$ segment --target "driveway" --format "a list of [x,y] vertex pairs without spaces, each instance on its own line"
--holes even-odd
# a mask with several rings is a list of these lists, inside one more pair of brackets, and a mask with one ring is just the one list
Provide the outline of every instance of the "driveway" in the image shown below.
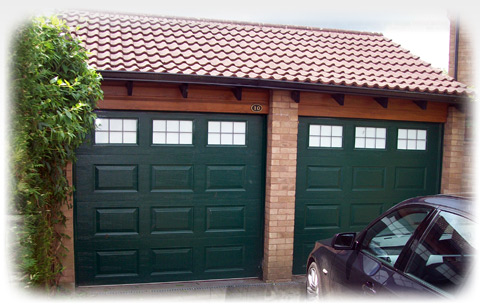
[[206,281],[164,283],[135,285],[103,286],[77,287],[75,293],[75,297],[88,300],[131,299],[139,300],[144,299],[162,299],[172,301],[212,300],[221,301],[301,301],[305,299],[305,276],[293,276],[291,282],[266,283],[259,279],[254,278]]

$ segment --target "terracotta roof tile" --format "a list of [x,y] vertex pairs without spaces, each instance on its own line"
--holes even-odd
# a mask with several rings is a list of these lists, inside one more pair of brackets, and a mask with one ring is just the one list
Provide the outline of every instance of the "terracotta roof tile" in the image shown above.
[[347,31],[285,26],[146,16],[125,15],[87,12],[68,12],[61,15],[91,53],[89,61],[98,70],[204,75],[291,81],[330,85],[344,85],[358,87],[390,89],[419,92],[460,95],[472,93],[467,87],[441,72],[389,39],[377,33]]

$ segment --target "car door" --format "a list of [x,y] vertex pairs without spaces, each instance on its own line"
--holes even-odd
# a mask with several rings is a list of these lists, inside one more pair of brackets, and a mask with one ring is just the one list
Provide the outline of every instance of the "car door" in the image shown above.
[[404,248],[412,237],[417,229],[426,219],[432,211],[432,208],[418,205],[405,206],[389,211],[373,223],[359,236],[357,247],[354,251],[345,251],[338,254],[334,262],[334,278],[337,284],[342,286],[346,290],[367,295],[374,295],[384,293],[389,291],[383,287],[395,271],[395,265]]

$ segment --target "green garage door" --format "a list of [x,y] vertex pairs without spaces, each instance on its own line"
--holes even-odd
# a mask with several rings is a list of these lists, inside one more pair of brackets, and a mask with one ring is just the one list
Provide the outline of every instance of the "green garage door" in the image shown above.
[[190,114],[143,112],[112,112],[100,111],[98,115],[94,137],[78,150],[78,160],[75,166],[75,235],[76,279],[78,285],[108,284],[195,280],[242,277],[257,277],[261,275],[261,263],[263,246],[264,178],[264,117],[255,115]]
[[400,201],[414,196],[438,193],[440,185],[442,124],[406,122],[327,119],[303,117],[299,121],[297,176],[293,273],[298,274],[305,273],[306,259],[316,240],[329,238],[336,233],[360,230],[381,213]]

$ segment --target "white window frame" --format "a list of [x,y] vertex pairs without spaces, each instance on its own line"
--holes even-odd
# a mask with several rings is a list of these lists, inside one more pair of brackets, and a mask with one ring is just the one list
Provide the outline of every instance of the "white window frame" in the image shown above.
[[138,127],[138,119],[130,118],[97,118],[95,121],[95,145],[106,145],[108,144],[113,145],[136,145],[138,137],[137,135]]
[[208,145],[212,146],[246,146],[247,130],[247,121],[208,121]]
[[427,148],[427,129],[405,129],[399,128],[397,138],[397,150],[410,150],[425,151]]
[[167,119],[153,119],[152,122],[152,145],[193,145],[193,120],[183,120],[173,119],[175,120]]
[[320,148],[343,148],[343,126],[337,125],[328,125],[310,124],[309,129],[309,147]]
[[371,149],[382,150],[386,149],[387,129],[384,127],[373,127],[357,126],[355,129],[355,149]]

